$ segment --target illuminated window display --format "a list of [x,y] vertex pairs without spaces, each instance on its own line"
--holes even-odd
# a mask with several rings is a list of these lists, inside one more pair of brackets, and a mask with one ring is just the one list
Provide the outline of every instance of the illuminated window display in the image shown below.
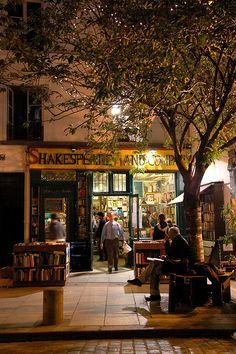
[[167,205],[171,200],[175,198],[176,194],[175,181],[175,173],[139,173],[134,175],[134,194],[138,194],[140,198],[140,202],[139,225],[140,229],[141,237],[152,237],[153,229],[156,224],[160,213],[164,213],[167,219],[170,219],[172,223],[176,223],[176,209],[175,205]]

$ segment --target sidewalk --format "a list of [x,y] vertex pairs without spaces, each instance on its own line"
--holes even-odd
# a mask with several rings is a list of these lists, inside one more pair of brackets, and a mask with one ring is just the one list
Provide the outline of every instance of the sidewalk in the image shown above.
[[127,284],[127,279],[133,279],[133,270],[121,266],[118,271],[108,275],[105,261],[100,268],[91,272],[81,273],[71,273],[64,290],[64,321],[60,325],[42,326],[43,308],[43,288],[0,288],[0,341],[46,340],[61,339],[123,338],[174,337],[192,337],[196,336],[213,337],[230,337],[236,330],[236,280],[231,280],[231,289],[232,301],[221,308],[208,306],[199,307],[187,312],[168,314],[168,284],[161,284],[162,300],[160,304],[154,302],[149,304],[144,301],[144,295],[149,293],[149,285],[145,284],[142,288]]

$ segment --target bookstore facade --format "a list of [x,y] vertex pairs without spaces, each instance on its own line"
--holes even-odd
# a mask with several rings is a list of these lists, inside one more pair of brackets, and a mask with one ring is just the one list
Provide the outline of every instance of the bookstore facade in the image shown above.
[[[161,148],[147,151],[141,154],[128,148],[119,150],[115,156],[100,150],[92,152],[84,148],[39,147],[13,146],[1,146],[0,148],[0,157],[1,171],[0,175],[2,202],[2,235],[9,233],[10,237],[2,239],[2,250],[0,254],[1,265],[11,264],[13,245],[20,242],[47,241],[47,230],[52,212],[57,212],[60,216],[60,220],[65,226],[67,234],[67,240],[71,245],[75,244],[75,252],[79,252],[80,256],[75,261],[78,266],[78,270],[92,269],[94,229],[94,221],[96,212],[101,211],[105,212],[113,211],[124,228],[126,237],[132,240],[151,240],[158,214],[164,212],[167,218],[178,224],[182,233],[184,230],[182,202],[177,202],[183,189],[180,176],[175,163],[173,150]],[[203,238],[206,245],[210,250],[215,240],[225,234],[225,227],[221,213],[225,205],[231,199],[233,208],[235,205],[235,149],[224,163],[228,167],[231,177],[230,184],[220,176],[217,183],[215,178],[217,171],[223,173],[222,165],[217,166],[206,181],[201,192]]]
[[90,151],[85,149],[57,148],[38,148],[28,148],[27,157],[30,180],[30,230],[29,241],[47,241],[47,230],[52,212],[58,213],[67,233],[67,241],[79,249],[80,257],[76,260],[79,270],[92,270],[92,250],[95,214],[100,211],[106,213],[111,210],[122,225],[127,239],[152,239],[153,229],[157,221],[158,214],[163,212],[173,222],[179,222],[179,209],[175,204],[167,204],[179,194],[179,174],[175,163],[173,149],[162,149],[148,150],[142,154],[130,149],[121,149],[115,155],[106,153],[101,150]]

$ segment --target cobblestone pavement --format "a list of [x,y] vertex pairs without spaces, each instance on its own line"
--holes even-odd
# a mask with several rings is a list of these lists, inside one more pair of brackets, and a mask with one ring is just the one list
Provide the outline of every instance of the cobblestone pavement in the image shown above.
[[163,339],[137,339],[95,340],[67,341],[26,342],[22,343],[0,343],[0,353],[8,354],[23,353],[44,353],[51,354],[55,353],[84,354],[94,353],[99,354],[117,354],[121,353],[134,354],[155,354],[162,353],[164,354],[179,353],[188,354],[186,353],[197,354],[203,353],[212,354],[217,354],[236,353],[236,341],[232,339],[194,338],[167,338]]

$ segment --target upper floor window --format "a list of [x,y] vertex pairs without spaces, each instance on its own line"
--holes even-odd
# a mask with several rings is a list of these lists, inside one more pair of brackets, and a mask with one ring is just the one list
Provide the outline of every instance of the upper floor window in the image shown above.
[[125,173],[113,173],[113,191],[116,192],[126,192],[127,190],[127,174]]
[[13,87],[8,90],[8,140],[42,140],[42,123],[41,100],[38,95],[36,90],[32,88]]
[[18,1],[8,0],[6,8],[9,16],[17,23],[18,23],[23,20],[26,23],[30,16],[34,16],[38,15],[41,8],[41,3],[38,1],[27,1],[21,0]]
[[19,3],[16,3],[12,1],[8,1],[7,8],[8,15],[10,16],[15,23],[15,24],[19,24],[19,23],[23,18],[23,3],[17,2]]
[[128,173],[122,172],[94,172],[93,175],[93,192],[96,193],[120,193],[118,192],[126,193],[130,192],[129,184],[129,180]]
[[96,172],[94,173],[93,174],[93,192],[108,192],[109,190],[109,174],[106,172]]
[[[7,6],[7,10],[8,14],[11,18],[13,20],[10,26],[9,30],[19,30],[20,24],[27,24],[27,27],[23,26],[24,29],[22,34],[21,34],[21,39],[25,38],[26,41],[31,43],[34,47],[41,48],[41,39],[37,35],[41,25],[41,3],[37,1],[20,1],[16,2],[16,1],[9,0]],[[11,49],[15,49],[12,46]],[[22,35],[24,33],[25,37]]]

